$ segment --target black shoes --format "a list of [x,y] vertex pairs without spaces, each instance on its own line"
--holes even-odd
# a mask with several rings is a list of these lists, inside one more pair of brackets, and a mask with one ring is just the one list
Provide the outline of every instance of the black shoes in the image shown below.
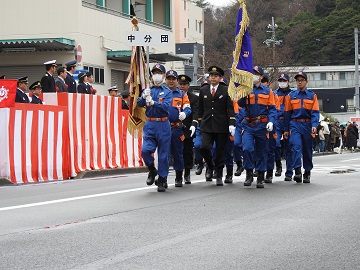
[[157,191],[160,192],[165,192],[165,191],[167,187],[166,179],[160,176],[159,177],[157,181],[158,188]]
[[303,175],[303,183],[310,183],[310,171],[305,171],[305,173]]
[[301,168],[295,168],[294,182],[295,181],[298,183],[302,183],[302,177]]
[[221,168],[222,169],[218,169],[214,172],[216,172],[216,186],[223,186],[223,179],[222,181],[223,173],[223,169]]
[[285,177],[284,181],[292,181],[292,177],[286,176]]
[[276,161],[276,170],[275,175],[276,177],[280,177],[282,173],[282,165],[281,161]]
[[272,183],[273,175],[273,170],[267,170],[265,178],[265,183]]
[[227,184],[229,184],[233,183],[233,167],[227,167],[227,173],[225,179],[225,181],[223,181]]
[[199,161],[199,162],[196,169],[195,174],[197,175],[201,175],[202,173],[203,167],[204,169],[204,165],[203,161]]
[[154,167],[152,167],[149,172],[148,175],[148,179],[147,177],[146,183],[147,185],[151,185],[154,184],[155,180],[156,175],[157,177],[158,172],[156,168]]
[[237,164],[237,168],[234,174],[236,176],[241,176],[241,175],[244,170],[243,166],[242,168],[242,163],[241,161],[236,163]]
[[258,171],[257,182],[257,183],[256,187],[259,188],[264,188],[264,172],[260,171]]
[[246,170],[246,178],[244,184],[244,186],[251,186],[251,185],[253,181],[253,171],[251,168],[250,170]]
[[210,169],[209,166],[206,170],[206,174],[205,175],[206,181],[210,181],[208,182],[212,181],[213,175],[213,169]]
[[182,176],[182,171],[176,171],[175,186],[176,187],[181,187],[183,186],[182,181],[183,181]]
[[190,175],[190,169],[186,168],[185,167],[185,172],[184,176],[185,184],[191,184]]

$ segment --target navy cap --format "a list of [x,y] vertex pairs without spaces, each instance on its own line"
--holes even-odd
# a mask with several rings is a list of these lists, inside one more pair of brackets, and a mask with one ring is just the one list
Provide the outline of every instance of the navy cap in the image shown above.
[[214,66],[212,66],[208,68],[209,75],[210,74],[212,74],[222,76],[220,77],[224,76],[224,72],[220,67]]
[[5,79],[5,75],[1,75],[3,76],[0,76],[0,79]]
[[166,71],[165,67],[161,64],[155,64],[151,71],[152,72],[155,70],[159,70],[163,73],[164,73],[165,75]]
[[86,76],[88,77],[92,76],[92,73],[90,72],[86,72]]
[[253,70],[257,72],[262,76],[264,76],[265,73],[264,72],[261,66],[255,66],[254,65]]
[[179,75],[178,78],[178,82],[181,83],[186,83],[190,84],[191,80],[192,81],[190,77],[186,75]]
[[290,80],[290,78],[288,74],[285,74],[283,73],[279,76],[278,81],[281,80],[291,81]]
[[166,78],[169,77],[173,77],[177,79],[178,75],[176,71],[172,70],[170,70],[166,72]]
[[18,78],[18,83],[28,83],[28,77],[26,76],[24,77],[22,77]]
[[124,98],[126,98],[130,96],[130,95],[129,91],[125,90],[126,91],[121,92],[121,96]]
[[295,77],[295,79],[300,76],[306,79],[307,81],[307,74],[304,72],[299,72],[295,75],[294,79]]
[[36,81],[28,88],[31,90],[35,90],[37,88],[42,88],[41,83],[40,81]]
[[118,90],[117,86],[113,86],[109,88],[108,91],[118,91]]
[[65,64],[66,67],[70,67],[74,66],[75,67],[77,63],[77,62],[78,61],[74,60],[66,63]]
[[84,72],[80,73],[79,72],[78,79],[82,79],[83,78],[88,75]]

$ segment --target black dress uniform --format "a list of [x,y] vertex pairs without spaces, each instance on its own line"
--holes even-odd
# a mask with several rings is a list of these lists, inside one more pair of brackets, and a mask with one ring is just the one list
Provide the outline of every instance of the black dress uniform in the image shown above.
[[[77,87],[76,82],[74,78],[70,72],[68,71],[67,70],[67,75],[65,79],[65,83],[68,85],[68,92],[71,93],[77,93]],[[76,67],[76,59],[65,64],[66,68],[68,69],[70,67]]]
[[[224,150],[229,134],[229,126],[235,126],[235,115],[232,101],[229,95],[228,96],[227,86],[220,84],[214,87],[215,92],[214,97],[212,94],[214,86],[210,85],[206,85],[200,89],[199,102],[199,120],[202,137],[202,142],[200,148],[200,152],[208,166],[206,177],[207,181],[211,181],[214,169],[216,169],[217,179],[217,185],[221,186],[223,185],[222,178],[224,163]],[[222,77],[224,73],[222,69],[215,66],[209,67],[209,74],[218,75]],[[211,152],[214,141],[216,144],[216,159],[214,164]]]
[[122,109],[125,110],[129,110],[129,107],[125,99],[129,97],[130,94],[129,91],[125,90],[126,91],[121,92],[122,102]]
[[[43,77],[41,79],[42,91],[45,92],[56,92],[55,81],[55,80],[52,75],[47,71]],[[56,60],[50,60],[52,61],[45,62],[46,69],[49,70],[49,68],[55,66],[56,68]]]
[[30,98],[32,98],[30,103],[35,104],[43,104],[43,103],[40,98],[35,95],[31,95],[33,96]]
[[86,77],[86,73],[81,73],[78,75],[79,83],[77,87],[77,93],[89,94],[88,90],[88,86],[85,82],[84,84],[84,78]]
[[[30,101],[27,95],[24,91],[17,87],[16,94],[15,102],[20,103],[30,103]],[[22,77],[18,79],[18,84],[23,83],[28,84],[28,77]]]
[[[43,104],[42,100],[37,96],[33,93],[32,97],[31,95],[31,99],[30,103],[35,104]],[[41,87],[41,82],[39,81],[35,81],[29,88],[30,90],[34,90],[38,89],[41,90],[42,86]]]
[[[193,137],[191,137],[191,133],[190,126],[197,126],[198,122],[198,115],[199,97],[191,92],[187,91],[188,96],[192,113],[188,116],[182,121],[184,128],[184,134],[185,138],[183,142],[184,145],[183,150],[184,165],[185,171],[184,176],[185,184],[191,184],[190,175],[190,171],[194,164],[193,149],[194,146]],[[179,75],[178,80],[179,84],[183,83],[184,84],[190,84],[191,78],[186,75]]]

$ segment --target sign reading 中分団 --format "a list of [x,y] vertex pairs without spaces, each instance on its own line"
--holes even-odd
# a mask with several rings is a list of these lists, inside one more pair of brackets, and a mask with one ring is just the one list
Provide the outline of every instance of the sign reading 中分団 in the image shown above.
[[150,46],[169,45],[170,43],[170,37],[169,32],[164,31],[150,32],[136,31],[132,31],[134,32],[126,32],[126,41],[127,45],[134,46]]

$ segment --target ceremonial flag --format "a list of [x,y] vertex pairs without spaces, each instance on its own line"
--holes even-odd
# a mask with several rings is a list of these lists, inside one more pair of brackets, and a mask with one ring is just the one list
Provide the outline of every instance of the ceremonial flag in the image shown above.
[[1,79],[0,82],[0,108],[10,107],[14,107],[15,105],[16,92],[17,84],[17,80],[5,80]]
[[246,8],[246,0],[238,0],[240,5],[237,19],[236,23],[235,42],[233,54],[233,61],[231,71],[231,76],[228,90],[230,97],[234,100],[247,96],[253,89],[253,75],[252,50],[249,31],[248,27],[250,22],[250,20]]
[[[146,121],[145,109],[137,106],[137,99],[141,94],[142,90],[146,88],[146,84],[145,71],[146,70],[145,55],[143,47],[139,46],[133,46],[129,74],[126,83],[129,87],[130,99],[129,111],[128,130],[133,136],[141,135],[141,132],[137,133],[134,131],[139,130],[140,132],[142,128]],[[132,16],[133,31],[138,31],[138,21],[132,13]]]

